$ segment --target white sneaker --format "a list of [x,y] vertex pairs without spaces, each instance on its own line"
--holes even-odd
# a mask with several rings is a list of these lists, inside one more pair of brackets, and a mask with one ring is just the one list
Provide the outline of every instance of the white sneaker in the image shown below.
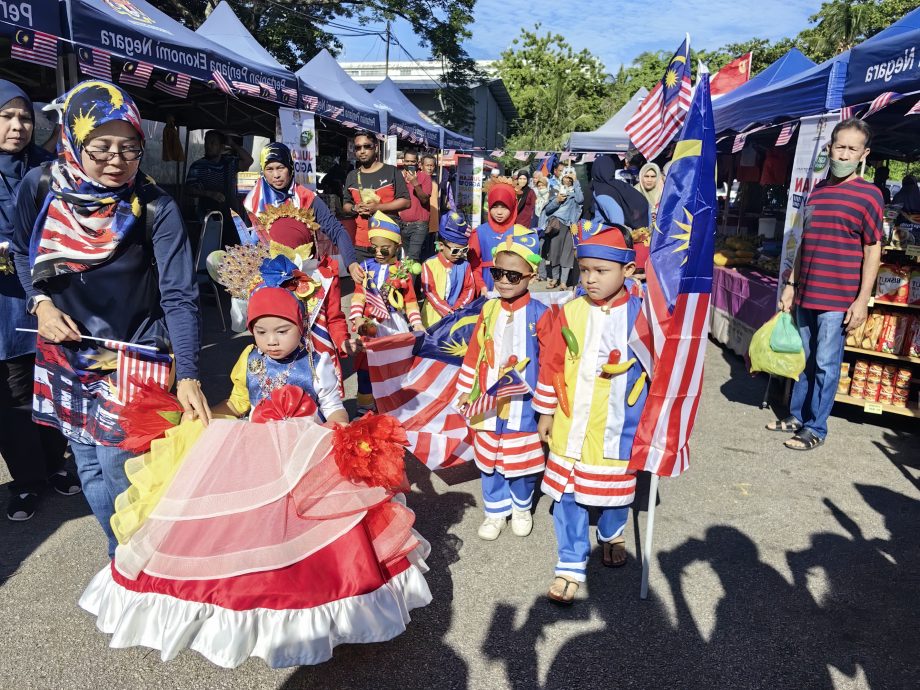
[[522,537],[526,537],[532,532],[533,526],[533,520],[530,510],[525,511],[514,509],[512,513],[511,522],[512,531],[515,536]]
[[486,517],[478,530],[478,534],[479,538],[488,541],[496,540],[499,536],[505,525],[506,519],[503,517]]

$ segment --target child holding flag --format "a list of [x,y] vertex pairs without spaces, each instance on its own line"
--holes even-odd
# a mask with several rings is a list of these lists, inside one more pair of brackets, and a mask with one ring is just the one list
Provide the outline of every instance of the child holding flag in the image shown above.
[[528,287],[541,260],[537,234],[530,229],[515,225],[489,258],[495,262],[488,270],[500,297],[486,302],[475,327],[457,380],[458,406],[468,418],[473,431],[474,458],[481,475],[486,518],[478,530],[479,538],[490,541],[497,539],[510,514],[513,534],[526,537],[532,530],[531,506],[536,482],[546,463],[543,448],[537,432],[537,414],[532,405],[533,390],[536,386],[540,354],[551,339],[552,318],[547,306],[530,298]]
[[[359,337],[354,342],[356,348],[361,348],[360,337],[373,337],[424,330],[413,282],[415,276],[421,272],[420,265],[409,259],[399,259],[401,236],[399,227],[393,219],[378,211],[370,219],[368,235],[375,257],[364,261],[361,266],[364,272],[363,282],[356,284],[349,315],[353,330]],[[374,406],[372,391],[364,353],[356,358],[355,366],[358,377],[357,403],[359,411],[371,410]]]
[[549,444],[549,455],[541,490],[555,501],[553,516],[558,546],[558,561],[548,597],[555,602],[571,605],[580,582],[584,582],[590,548],[588,507],[601,508],[596,535],[603,548],[603,565],[619,568],[627,561],[623,533],[635,492],[636,474],[627,469],[632,443],[647,394],[647,375],[634,348],[640,353],[649,349],[649,327],[642,311],[642,299],[631,293],[625,281],[635,270],[635,254],[627,227],[606,227],[590,220],[577,223],[576,252],[585,294],[563,305],[553,326],[563,337],[553,339],[543,352],[533,408],[540,414],[538,429],[540,438]]
[[423,313],[423,320],[426,326],[430,327],[445,316],[468,305],[476,296],[476,290],[473,278],[473,273],[467,258],[470,229],[462,215],[454,210],[441,217],[438,237],[439,245],[437,254],[424,263],[422,275],[422,287],[425,298]]

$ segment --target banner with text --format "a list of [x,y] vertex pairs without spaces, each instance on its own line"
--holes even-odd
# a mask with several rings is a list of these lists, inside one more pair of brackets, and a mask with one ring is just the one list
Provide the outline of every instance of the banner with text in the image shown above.
[[316,146],[315,113],[288,108],[279,108],[279,118],[281,141],[291,150],[294,163],[294,178],[296,182],[312,190],[316,191]]

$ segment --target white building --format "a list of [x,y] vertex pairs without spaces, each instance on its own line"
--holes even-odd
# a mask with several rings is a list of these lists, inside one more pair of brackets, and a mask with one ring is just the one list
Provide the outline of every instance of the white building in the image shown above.
[[[388,66],[384,61],[370,62],[340,62],[341,67],[359,84],[371,92],[387,75],[419,109],[434,120],[439,121],[444,105],[438,92],[443,85],[443,67],[441,61],[390,61]],[[477,65],[486,75],[486,79],[472,89],[473,105],[471,109],[473,120],[472,126],[459,132],[473,137],[475,146],[489,149],[503,147],[510,122],[517,118],[517,112],[502,80],[496,77],[493,61],[477,61]]]

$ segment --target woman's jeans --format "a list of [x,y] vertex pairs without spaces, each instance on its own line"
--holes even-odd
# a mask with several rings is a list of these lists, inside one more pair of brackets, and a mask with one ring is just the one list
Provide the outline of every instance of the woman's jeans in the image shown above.
[[795,318],[804,348],[806,367],[793,386],[790,405],[790,415],[821,440],[827,436],[827,421],[833,405],[840,375],[840,367],[844,354],[845,334],[843,328],[844,312],[820,311],[796,307]]
[[102,527],[108,539],[109,558],[113,558],[117,542],[110,523],[114,510],[115,497],[126,490],[129,486],[124,467],[125,461],[135,454],[114,446],[90,445],[71,441],[71,446],[83,491],[92,511]]

